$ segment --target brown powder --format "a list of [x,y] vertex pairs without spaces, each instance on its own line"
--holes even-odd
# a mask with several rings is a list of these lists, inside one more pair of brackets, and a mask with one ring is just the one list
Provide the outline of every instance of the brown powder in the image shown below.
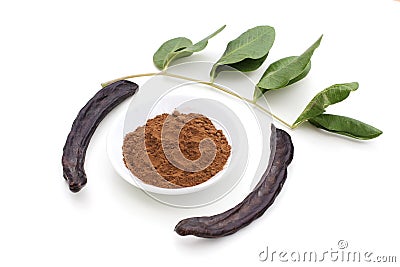
[[208,180],[222,170],[228,159],[231,152],[231,148],[221,130],[217,130],[210,120],[203,115],[194,113],[184,114],[175,111],[172,115],[166,114],[159,115],[154,118],[147,121],[145,126],[138,127],[135,131],[127,134],[124,139],[123,148],[123,154],[125,165],[133,174],[144,182],[155,186],[167,188],[188,187],[200,184]]

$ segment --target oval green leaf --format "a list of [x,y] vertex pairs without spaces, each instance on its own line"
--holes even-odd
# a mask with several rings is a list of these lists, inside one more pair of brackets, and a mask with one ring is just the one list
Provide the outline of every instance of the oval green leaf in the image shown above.
[[226,65],[222,65],[218,66],[216,70],[216,74],[217,74],[222,71],[229,71],[233,69],[243,72],[247,72],[252,71],[260,67],[266,59],[267,55],[268,57],[268,52],[265,56],[259,59],[245,59],[242,61],[237,63]]
[[[190,39],[183,37],[178,37],[169,40],[163,43],[153,56],[153,61],[156,67],[161,70],[165,69],[167,66],[167,62],[170,62],[171,60],[175,55],[175,53],[192,45],[192,41]],[[188,56],[191,54],[187,55]]]
[[[218,66],[236,64],[236,68],[238,69],[244,64],[246,71],[251,71],[257,69],[264,61],[275,40],[275,31],[273,27],[269,26],[258,26],[248,30],[235,39],[229,42],[225,51],[219,60],[213,65],[210,75],[213,80],[217,74],[216,69],[217,71]],[[240,63],[245,60],[247,60],[245,63]]]
[[330,114],[322,114],[308,120],[311,124],[319,128],[333,133],[347,136],[352,138],[364,140],[372,139],[377,137],[382,134],[382,131],[370,125],[354,119],[348,117]]
[[292,81],[303,74],[307,67],[315,50],[319,47],[321,41],[323,36],[321,34],[321,37],[301,55],[296,57],[290,57],[290,60],[286,59],[282,62],[276,63],[276,69],[273,71],[266,72],[262,77],[256,86],[266,91],[269,90],[279,89],[286,86]]
[[[260,80],[261,80],[272,72],[274,72],[285,67],[294,61],[299,57],[297,56],[292,56],[284,58],[283,58],[271,64],[264,73]],[[287,86],[299,81],[306,77],[309,72],[310,72],[311,68],[311,61],[309,61],[305,68],[299,75],[288,82]],[[270,90],[271,89],[257,88],[259,89],[254,91],[253,99],[255,100],[259,98],[262,94]]]
[[301,80],[307,76],[311,69],[311,61],[309,61],[306,67],[300,75],[293,79],[289,81],[288,85],[294,84],[295,83]]
[[153,61],[155,65],[158,69],[163,70],[167,68],[172,61],[179,58],[186,57],[191,55],[195,52],[198,52],[202,50],[207,46],[209,39],[215,36],[223,30],[226,26],[226,24],[216,31],[200,41],[195,44],[193,44],[191,40],[185,37],[174,38],[163,43],[153,56]]
[[356,81],[352,83],[336,84],[329,87],[318,93],[309,103],[304,110],[297,119],[293,125],[294,128],[298,125],[311,118],[313,118],[325,112],[325,108],[326,108],[330,105],[340,102],[347,98],[351,92],[357,90],[359,85]]

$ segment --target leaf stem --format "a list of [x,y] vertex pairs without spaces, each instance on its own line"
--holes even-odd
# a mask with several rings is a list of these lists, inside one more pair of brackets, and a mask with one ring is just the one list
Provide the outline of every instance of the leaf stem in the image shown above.
[[216,70],[216,68],[215,64],[212,68],[210,75],[210,82],[213,83],[214,83]]
[[273,118],[275,119],[285,126],[290,129],[293,129],[292,125],[291,125],[282,119],[263,107],[249,99],[244,99],[245,101],[254,106],[263,112],[269,115]]
[[102,83],[101,86],[104,87],[115,82],[122,80],[128,79],[141,77],[154,76],[158,75],[160,73],[143,73],[141,74],[137,74],[125,76]]
[[115,79],[109,81],[101,84],[103,88],[104,87],[112,83],[122,80],[135,78],[142,77],[155,76],[160,75],[174,78],[193,82],[206,85],[214,88],[218,90],[240,99],[255,107],[261,111],[275,119],[285,126],[291,129],[296,128],[291,125],[265,108],[255,102],[251,99],[245,98],[240,95],[228,90],[223,87],[218,85],[211,81],[209,82],[196,79],[176,74],[165,72],[167,71],[163,71],[158,73],[147,73],[137,74],[125,76]]

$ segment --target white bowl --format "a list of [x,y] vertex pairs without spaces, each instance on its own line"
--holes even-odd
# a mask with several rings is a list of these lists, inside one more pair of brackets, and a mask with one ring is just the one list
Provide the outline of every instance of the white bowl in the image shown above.
[[193,93],[188,97],[182,95],[179,89],[174,88],[161,97],[154,105],[148,117],[151,118],[163,113],[167,113],[171,114],[175,109],[182,113],[199,113],[209,118],[218,130],[222,130],[228,142],[231,146],[231,153],[226,164],[222,170],[208,180],[195,186],[178,188],[163,188],[147,184],[138,178],[127,169],[123,161],[122,151],[123,137],[129,132],[136,129],[137,126],[130,117],[135,117],[135,112],[127,112],[126,117],[122,116],[112,128],[109,132],[107,140],[107,150],[111,163],[120,176],[133,185],[142,189],[147,192],[158,194],[177,195],[187,194],[197,192],[206,189],[221,179],[225,175],[227,168],[240,169],[245,169],[247,162],[247,139],[246,132],[239,119],[233,111],[219,101],[208,98],[193,98]]
[[[203,206],[214,202],[226,196],[231,192],[237,197],[246,196],[258,181],[264,170],[269,158],[269,142],[271,118],[255,109],[242,100],[202,84],[184,81],[180,79],[158,75],[146,81],[132,98],[128,108],[124,113],[110,130],[107,141],[107,148],[110,161],[118,174],[130,184],[142,190],[148,195],[159,202],[176,207],[190,208]],[[231,155],[224,169],[209,180],[199,185],[191,187],[172,189],[161,188],[145,184],[128,170],[123,163],[122,149],[123,139],[126,134],[145,124],[147,120],[163,113],[172,113],[175,108],[184,113],[200,113],[210,118],[217,128],[223,131],[231,146]],[[213,62],[191,62],[172,66],[168,69],[173,73],[202,80],[207,80],[209,71],[213,67]],[[227,72],[219,76],[230,76],[220,86],[251,99],[254,83],[243,74]]]

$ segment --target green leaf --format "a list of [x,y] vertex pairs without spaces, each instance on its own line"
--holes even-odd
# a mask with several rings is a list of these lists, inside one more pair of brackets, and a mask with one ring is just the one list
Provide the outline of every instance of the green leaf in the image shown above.
[[207,46],[209,39],[213,38],[215,36],[223,30],[226,26],[227,25],[224,25],[216,31],[208,36],[197,43],[190,46],[189,46],[181,51],[186,52],[198,52],[202,50]]
[[310,102],[294,123],[293,126],[294,127],[307,120],[315,117],[325,112],[325,108],[331,105],[342,101],[348,97],[351,92],[357,90],[360,85],[356,82],[352,82],[354,83],[336,84],[331,86],[318,93]]
[[247,72],[252,71],[256,69],[261,66],[267,57],[268,53],[265,56],[259,59],[245,59],[242,61],[237,63],[226,65],[222,65],[218,66],[216,70],[216,74],[223,71],[228,71],[232,70],[232,68],[242,72]]
[[229,42],[227,47],[224,53],[217,63],[224,64],[231,64],[239,62],[247,58],[256,59],[260,58],[266,55],[269,51],[273,44],[275,37],[275,31],[273,27],[267,26],[258,26],[248,30],[242,34],[236,39]]
[[306,70],[309,63],[314,52],[319,46],[323,36],[321,35],[319,39],[301,55],[296,57],[291,57],[284,59],[278,61],[272,64],[276,64],[273,71],[266,71],[256,86],[260,88],[265,91],[279,89],[289,85],[291,81],[296,80],[299,76],[303,75]]
[[306,67],[300,75],[293,79],[289,81],[288,85],[294,84],[295,83],[301,80],[307,76],[311,69],[311,62],[310,60]]
[[153,56],[153,61],[155,65],[158,69],[163,70],[167,68],[172,61],[184,57],[191,56],[194,52],[198,52],[204,49],[208,45],[208,40],[215,36],[227,26],[225,25],[210,35],[195,44],[193,44],[191,40],[185,37],[180,37],[174,38],[163,43]]
[[328,114],[322,114],[308,120],[311,124],[317,127],[330,132],[358,139],[365,140],[372,139],[377,137],[382,134],[382,131],[370,125],[354,119],[348,117],[336,115]]
[[[274,72],[285,67],[294,61],[299,57],[297,56],[292,56],[284,58],[283,58],[271,64],[264,73],[260,80],[261,80],[272,72]],[[307,75],[311,69],[311,61],[309,61],[305,68],[303,70],[299,75],[288,82],[287,86],[294,83],[299,81],[307,76]],[[262,94],[270,90],[270,89],[257,88],[259,89],[255,90],[254,93],[253,99],[255,100],[259,98]]]
[[210,75],[213,80],[217,74],[217,68],[222,65],[227,65],[229,66],[235,64],[237,69],[244,69],[247,71],[251,71],[256,69],[265,61],[266,57],[274,42],[275,38],[275,31],[273,27],[269,26],[258,26],[248,30],[235,39],[229,42],[225,51],[219,60],[214,65],[211,71]]
[[[167,66],[167,62],[170,62],[171,60],[175,55],[175,53],[192,45],[192,41],[187,38],[183,37],[178,37],[167,41],[161,45],[159,49],[157,50],[153,56],[153,61],[156,67],[161,70],[165,69]],[[192,54],[188,54],[187,56],[191,55]],[[180,55],[183,56],[185,55]]]

